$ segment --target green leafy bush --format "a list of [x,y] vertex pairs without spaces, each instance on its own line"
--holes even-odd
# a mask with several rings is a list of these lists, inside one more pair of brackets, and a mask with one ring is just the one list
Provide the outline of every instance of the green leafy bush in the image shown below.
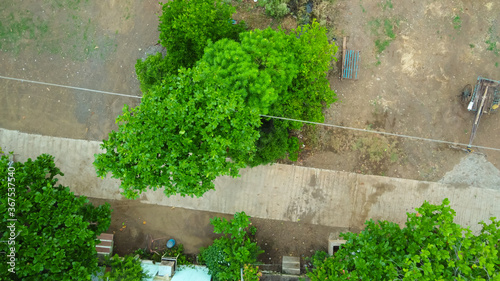
[[[301,26],[294,30],[286,37],[288,51],[294,55],[293,61],[298,68],[298,72],[294,73],[291,82],[287,85],[287,89],[281,92],[277,100],[271,107],[268,115],[318,122],[324,122],[323,110],[336,100],[334,91],[330,87],[327,77],[331,61],[336,59],[335,55],[338,49],[334,43],[329,43],[326,34],[326,29],[314,21],[309,25]],[[279,120],[274,120],[270,129],[262,127],[260,133],[261,137],[257,144],[257,153],[250,164],[253,166],[270,163],[286,156],[293,161],[297,160],[301,144],[298,138],[289,135],[293,131],[300,130],[303,124],[298,122]],[[263,121],[264,124],[271,121]]]
[[[0,159],[0,191],[5,195],[0,197],[0,213],[1,219],[0,226],[3,231],[0,240],[9,242],[0,244],[0,251],[5,252],[0,257],[0,280],[89,280],[92,273],[96,272],[98,268],[98,261],[95,246],[98,241],[96,237],[109,228],[111,217],[111,210],[109,204],[93,207],[84,196],[75,196],[68,188],[57,183],[57,176],[64,176],[55,165],[53,156],[42,154],[34,160],[30,159],[23,163],[16,161],[10,169],[8,156],[2,155]],[[11,259],[6,255],[11,253],[15,249],[15,275],[9,272],[7,263]],[[8,239],[12,236],[7,225],[15,225],[16,239]],[[9,221],[14,218],[18,221]]]
[[[288,35],[282,30],[256,30],[239,34],[241,43],[228,40],[224,40],[208,45],[200,62],[205,64],[208,71],[204,71],[209,75],[213,75],[220,79],[217,83],[227,85],[228,90],[239,93],[244,98],[247,105],[255,108],[261,114],[319,122],[325,121],[321,110],[335,101],[335,94],[330,88],[327,76],[331,61],[336,59],[335,55],[338,49],[333,43],[329,43],[326,34],[326,29],[314,21],[311,25],[302,26],[293,31]],[[270,163],[286,157],[293,161],[297,160],[300,147],[299,139],[289,134],[295,130],[299,130],[303,123],[280,120],[272,120],[263,117],[263,125],[260,129],[260,137],[256,144],[255,156],[247,161],[250,166],[254,166]]]
[[231,18],[236,9],[229,4],[221,0],[174,0],[163,4],[163,12],[160,18],[160,42],[167,50],[167,64],[166,68],[170,73],[175,75],[177,71],[180,67],[190,68],[202,57],[208,40],[215,42],[226,37],[233,40],[238,40],[238,34],[246,29],[244,21],[234,25]]
[[[291,49],[295,55],[297,65],[300,65],[300,70],[285,95],[281,96],[279,103],[275,103],[271,111],[278,116],[286,117],[317,122],[324,122],[323,109],[329,107],[332,103],[336,101],[334,92],[331,88],[327,76],[332,61],[337,61],[335,55],[339,48],[333,43],[329,43],[326,28],[321,26],[314,20],[310,25],[300,26],[289,34],[289,38]],[[291,129],[296,129],[301,127],[301,123],[290,123]]]
[[247,264],[243,266],[243,280],[250,281],[259,281],[262,276],[262,272],[259,271],[259,267],[253,265]]
[[259,2],[258,0],[258,5],[265,8],[266,14],[272,17],[277,18],[281,18],[288,14],[290,11],[287,5],[289,1],[290,0],[260,0]]
[[243,212],[235,214],[233,220],[228,221],[224,218],[215,218],[211,219],[211,223],[214,227],[214,233],[222,233],[223,236],[217,239],[207,249],[201,248],[200,253],[201,261],[206,265],[214,281],[231,281],[240,279],[240,269],[245,268],[245,280],[257,280],[261,275],[257,268],[252,265],[256,262],[258,255],[263,252],[258,245],[249,238],[249,231],[256,234],[256,228],[251,225],[250,218]]
[[105,262],[106,266],[111,267],[111,271],[105,273],[103,277],[103,281],[138,281],[151,277],[143,271],[140,260],[128,255],[122,258],[115,254],[115,256],[111,258],[107,256]]
[[340,234],[347,242],[332,257],[323,252],[318,252],[312,257],[313,270],[306,275],[313,281],[326,280],[498,280],[500,276],[500,260],[498,246],[500,239],[500,222],[493,217],[490,224],[479,222],[483,227],[479,235],[473,235],[469,228],[464,228],[453,222],[455,211],[449,207],[449,202],[446,198],[441,205],[433,205],[426,202],[419,208],[415,208],[419,213],[407,213],[407,220],[403,230],[395,223],[380,220],[377,224],[371,220],[366,222],[366,227],[360,234],[348,233]]
[[290,121],[286,121],[268,118],[262,118],[262,125],[260,129],[260,137],[256,143],[256,150],[253,159],[247,163],[252,167],[260,165],[274,162],[279,159],[283,159],[287,157],[292,161],[296,161],[297,159],[300,148],[300,144],[298,138],[290,135],[289,124],[285,124]]
[[135,64],[136,73],[140,82],[140,86],[143,93],[147,93],[151,87],[152,87],[156,84],[161,83],[162,79],[168,75],[169,75],[168,64],[167,59],[163,57],[162,53],[156,53],[158,54],[148,56],[145,60],[138,59],[136,65]]

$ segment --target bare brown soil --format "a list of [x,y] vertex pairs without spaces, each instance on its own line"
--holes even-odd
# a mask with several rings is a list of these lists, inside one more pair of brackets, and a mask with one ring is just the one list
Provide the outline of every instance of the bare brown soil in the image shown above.
[[[498,47],[500,47],[498,25],[500,18],[498,3],[485,1],[424,1],[412,2],[363,0],[359,1],[330,1],[316,6],[321,14],[329,16],[333,39],[341,46],[341,37],[347,36],[347,49],[361,50],[361,61],[358,80],[339,80],[340,62],[330,76],[330,82],[339,100],[325,111],[325,123],[468,144],[474,115],[465,109],[458,97],[462,88],[467,84],[474,84],[479,75],[499,81],[500,76]],[[464,151],[454,150],[444,144],[356,132],[347,130],[319,127],[316,134],[305,136],[306,148],[298,164],[305,166],[431,181],[437,181],[464,157]],[[473,144],[496,148],[500,147],[498,116],[485,114],[481,120],[479,129]],[[496,167],[500,167],[500,152],[480,149]],[[385,50],[381,51],[376,41],[389,41]]]
[[[230,220],[232,215],[145,204],[135,201],[114,201],[109,202],[113,210],[111,226],[107,232],[115,234],[115,253],[122,255],[130,254],[139,248],[148,249],[153,245],[161,250],[169,239],[175,239],[177,243],[183,244],[187,255],[197,255],[200,248],[209,246],[218,236],[213,233],[213,228],[210,224],[210,218],[217,217],[223,217]],[[258,230],[255,237],[256,241],[265,252],[259,258],[259,263],[266,264],[265,269],[270,270],[281,271],[282,256],[294,256],[301,257],[303,267],[307,264],[306,258],[311,256],[317,250],[327,251],[328,239],[330,232],[337,232],[342,230],[338,228],[314,225],[304,223],[280,221],[252,218],[252,223]],[[104,204],[106,200],[90,198],[93,204]]]

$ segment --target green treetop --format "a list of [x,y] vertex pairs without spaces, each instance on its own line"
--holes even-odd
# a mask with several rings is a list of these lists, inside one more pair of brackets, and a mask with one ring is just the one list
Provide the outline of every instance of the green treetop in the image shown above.
[[366,227],[360,234],[346,233],[340,235],[347,241],[332,257],[323,252],[316,253],[312,260],[314,268],[307,275],[312,281],[327,280],[500,280],[500,256],[498,248],[500,244],[500,222],[493,217],[490,224],[479,222],[483,226],[479,235],[473,235],[471,231],[453,222],[456,212],[449,207],[449,202],[446,198],[441,205],[433,205],[426,202],[419,208],[415,208],[418,213],[407,213],[408,218],[404,228],[394,223],[386,221],[380,221],[376,223],[371,220],[366,222]]

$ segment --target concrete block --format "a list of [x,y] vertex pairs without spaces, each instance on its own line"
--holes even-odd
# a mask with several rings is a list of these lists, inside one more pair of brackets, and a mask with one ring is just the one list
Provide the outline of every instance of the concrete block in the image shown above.
[[162,261],[159,266],[158,275],[161,276],[172,276],[174,272],[175,263],[172,261]]
[[345,244],[347,242],[346,240],[338,239],[338,235],[334,233],[331,233],[329,237],[328,244],[328,253],[329,255],[333,255],[334,253],[340,249],[341,245]]
[[282,272],[286,274],[289,274],[300,275],[300,258],[298,257],[283,256],[282,263]]

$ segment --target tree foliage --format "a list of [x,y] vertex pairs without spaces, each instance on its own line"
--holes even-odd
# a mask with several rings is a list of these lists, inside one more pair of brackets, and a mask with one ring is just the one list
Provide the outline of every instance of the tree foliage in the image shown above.
[[[291,133],[301,128],[301,123],[283,120],[277,120],[259,116],[268,115],[319,122],[323,121],[322,109],[334,101],[335,93],[331,90],[326,76],[337,49],[335,45],[328,42],[325,29],[315,22],[286,34],[283,30],[264,29],[239,33],[238,41],[226,37],[216,41],[207,36],[203,57],[189,69],[182,68],[174,74],[168,72],[160,54],[138,62],[137,69],[142,88],[146,90],[140,106],[133,109],[125,106],[122,116],[118,116],[119,130],[111,133],[101,146],[106,152],[96,156],[95,166],[99,176],[104,176],[110,172],[122,181],[125,197],[136,198],[144,189],[165,187],[166,196],[175,194],[201,196],[207,191],[214,188],[213,180],[218,176],[224,175],[237,176],[240,168],[270,163],[282,158],[297,159],[301,141]],[[171,8],[190,4],[181,4],[173,1],[167,9],[172,14]],[[160,28],[163,37],[168,37],[165,29]],[[184,7],[183,13],[196,7]],[[168,52],[167,57],[175,56]],[[212,4],[212,13],[216,13]]]
[[[271,112],[279,116],[299,119],[317,122],[324,122],[324,118],[322,110],[329,107],[332,103],[336,101],[334,92],[331,88],[327,76],[332,61],[337,61],[335,55],[339,48],[333,43],[329,43],[328,41],[326,28],[321,26],[315,20],[309,25],[303,25],[292,31],[289,37],[291,48],[295,55],[296,63],[299,67],[299,71],[285,95],[280,98],[280,103],[275,103]],[[298,128],[299,124],[291,127]]]
[[[300,26],[286,36],[287,48],[293,55],[294,64],[299,72],[293,73],[293,78],[284,91],[282,91],[277,101],[270,108],[269,115],[307,121],[324,122],[323,109],[329,107],[331,103],[336,101],[334,92],[330,87],[327,77],[331,61],[336,59],[335,54],[339,48],[333,43],[329,43],[326,34],[326,29],[314,21],[310,25]],[[289,134],[294,131],[300,130],[303,124],[298,122],[264,118],[260,133],[261,137],[258,141],[256,155],[249,164],[253,166],[269,163],[287,157],[293,161],[297,160],[300,143],[298,138]]]
[[[302,26],[287,34],[282,30],[274,30],[270,28],[240,33],[240,42],[236,42],[226,39],[208,45],[201,60],[207,68],[206,72],[217,77],[219,82],[229,86],[225,89],[239,93],[245,98],[247,105],[255,108],[263,115],[268,115],[319,122],[325,121],[321,110],[335,101],[335,94],[330,88],[327,75],[332,60],[338,49],[334,44],[329,43],[326,34],[326,29],[314,21],[311,25]],[[290,137],[290,131],[301,129],[302,123],[280,120],[273,120],[269,118],[264,118],[254,156],[247,163],[252,166],[269,163],[288,156],[292,161],[297,159],[300,143],[296,137]]]
[[111,268],[111,271],[106,272],[103,277],[103,281],[139,281],[147,278],[151,276],[144,272],[139,259],[137,259],[130,255],[128,255],[122,258],[116,254],[111,258],[107,256],[105,260],[105,264]]
[[[214,187],[213,182],[216,176],[225,175],[237,176],[239,169],[244,167],[254,148],[254,143],[258,136],[256,129],[261,125],[258,112],[246,106],[243,99],[239,94],[226,91],[223,85],[215,84],[199,72],[199,68],[181,70],[178,76],[167,77],[162,84],[156,86],[142,98],[141,104],[135,108],[124,107],[123,115],[118,117],[119,130],[111,132],[108,140],[104,140],[101,148],[107,152],[96,155],[95,165],[99,176],[103,176],[112,171],[113,177],[122,179],[121,185],[127,198],[136,198],[139,193],[150,187],[154,189],[164,187],[164,193],[168,196],[175,194],[200,196]],[[227,159],[228,151],[233,151],[231,160]]]
[[260,114],[267,114],[270,106],[276,103],[288,88],[298,72],[298,66],[294,59],[294,55],[287,43],[287,37],[282,30],[278,31],[268,28],[264,30],[255,30],[239,34],[241,43],[226,39],[208,45],[202,58],[200,64],[204,67],[203,72],[215,78],[220,83],[227,86],[226,90],[235,92],[244,98],[247,106],[258,110]]
[[140,86],[143,93],[147,93],[153,86],[161,82],[163,78],[169,76],[168,61],[162,56],[164,55],[160,52],[153,55],[149,55],[146,59],[138,59],[135,66],[137,76],[140,82]]
[[208,40],[214,42],[224,38],[238,40],[238,34],[246,29],[244,21],[234,25],[231,16],[235,11],[234,7],[222,0],[174,0],[163,4],[163,12],[160,18],[160,42],[167,50],[167,68],[170,73],[175,74],[180,67],[190,68],[203,56],[204,50]]
[[289,0],[260,0],[262,1],[258,1],[258,5],[265,8],[265,10],[266,14],[272,17],[277,18],[281,18],[288,14],[290,11],[287,4],[291,1]]
[[[7,155],[2,156],[0,162],[0,183],[2,195],[0,199],[1,229],[4,231],[0,240],[9,242],[0,244],[0,251],[10,254],[15,248],[15,274],[11,274],[7,270],[9,258],[3,253],[0,258],[0,279],[5,280],[90,280],[90,275],[98,269],[98,263],[95,246],[98,241],[96,237],[109,228],[111,211],[108,203],[94,208],[84,196],[76,197],[67,187],[57,184],[57,176],[63,176],[60,170],[55,166],[53,157],[44,153],[35,160],[28,159],[25,163],[16,162],[10,169]],[[7,229],[14,223],[16,238],[11,240],[11,229]],[[17,219],[14,222],[8,219]]]
[[201,249],[200,254],[202,260],[206,265],[213,279],[217,281],[227,281],[240,280],[242,267],[244,270],[245,280],[257,280],[261,275],[257,267],[253,266],[256,261],[259,254],[264,253],[255,242],[252,242],[249,236],[249,230],[254,236],[256,232],[256,228],[251,225],[250,218],[243,212],[235,214],[233,220],[228,221],[224,218],[215,218],[211,219],[211,223],[214,227],[214,233],[222,234],[223,236],[215,240],[212,245],[205,249]]
[[493,217],[490,224],[479,222],[483,227],[479,235],[473,235],[469,228],[464,228],[453,222],[455,211],[449,207],[449,202],[446,198],[441,205],[433,205],[426,202],[419,208],[415,208],[419,213],[407,213],[408,218],[403,230],[395,223],[384,221],[376,223],[371,220],[366,222],[366,227],[360,234],[346,233],[340,236],[348,241],[333,256],[329,257],[323,252],[319,252],[312,258],[314,269],[306,275],[313,281],[318,280],[500,280],[500,257],[498,249],[500,241],[500,222]]

